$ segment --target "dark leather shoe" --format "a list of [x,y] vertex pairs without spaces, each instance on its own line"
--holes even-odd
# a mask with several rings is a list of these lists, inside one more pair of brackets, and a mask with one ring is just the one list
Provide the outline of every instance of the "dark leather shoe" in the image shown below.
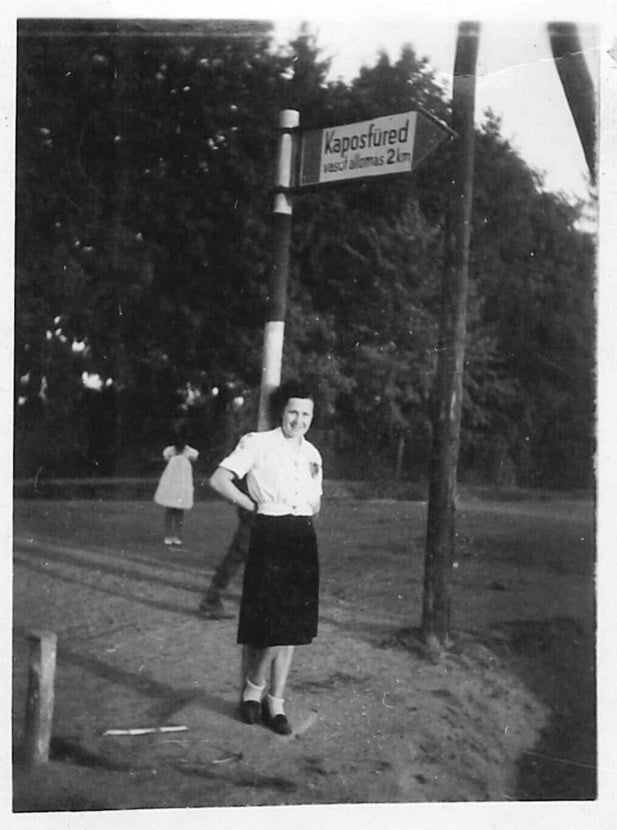
[[279,714],[272,717],[266,697],[262,700],[261,709],[262,719],[263,723],[270,727],[275,733],[282,735],[288,735],[292,733],[292,729],[285,714]]
[[247,724],[254,724],[259,721],[260,711],[260,706],[259,702],[251,700],[240,702],[240,713],[243,721]]

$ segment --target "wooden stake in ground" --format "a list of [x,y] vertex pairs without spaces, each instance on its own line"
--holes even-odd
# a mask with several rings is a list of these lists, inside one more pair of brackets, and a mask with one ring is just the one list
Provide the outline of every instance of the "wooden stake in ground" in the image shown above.
[[475,142],[474,128],[475,76],[479,38],[479,23],[463,21],[459,26],[453,83],[452,128],[456,133],[454,166],[447,214],[438,362],[432,409],[433,440],[431,457],[425,563],[422,630],[428,643],[447,645],[450,631],[450,573],[453,556],[457,467],[459,451],[466,327],[466,314]]
[[48,631],[33,631],[28,636],[30,643],[28,686],[26,712],[25,735],[24,741],[26,761],[33,764],[47,762],[49,756],[54,704],[54,690],[57,638],[55,633]]

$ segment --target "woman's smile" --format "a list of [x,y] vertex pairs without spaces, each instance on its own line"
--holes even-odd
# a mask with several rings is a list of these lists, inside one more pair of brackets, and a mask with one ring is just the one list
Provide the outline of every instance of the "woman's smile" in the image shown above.
[[289,438],[302,436],[307,432],[311,424],[313,416],[314,405],[312,399],[290,398],[283,413],[281,426],[285,436]]

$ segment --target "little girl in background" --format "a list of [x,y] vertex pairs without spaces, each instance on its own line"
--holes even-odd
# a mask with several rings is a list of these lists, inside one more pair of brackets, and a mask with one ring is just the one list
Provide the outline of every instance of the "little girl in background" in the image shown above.
[[192,508],[194,492],[192,464],[198,457],[199,452],[187,444],[185,424],[176,429],[176,438],[174,444],[166,447],[163,451],[163,458],[168,462],[162,474],[154,495],[154,501],[165,508],[165,530],[164,545],[182,545],[181,535],[184,517],[184,511]]

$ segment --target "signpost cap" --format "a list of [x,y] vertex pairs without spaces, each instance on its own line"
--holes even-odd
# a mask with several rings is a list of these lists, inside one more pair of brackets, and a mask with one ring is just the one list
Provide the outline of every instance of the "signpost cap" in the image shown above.
[[284,129],[293,129],[299,125],[300,113],[298,110],[290,109],[286,109],[279,112],[279,128]]

